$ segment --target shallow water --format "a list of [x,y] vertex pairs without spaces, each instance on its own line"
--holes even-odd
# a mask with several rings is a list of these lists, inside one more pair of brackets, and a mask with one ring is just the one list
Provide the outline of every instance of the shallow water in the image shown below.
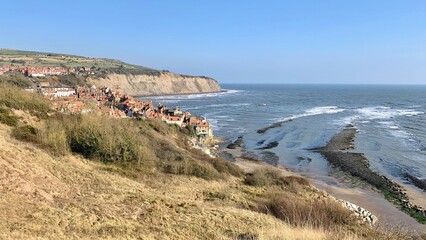
[[[405,181],[401,176],[405,171],[421,179],[426,179],[426,86],[377,86],[345,85],[222,85],[228,92],[218,93],[177,96],[150,97],[155,103],[162,103],[168,106],[178,106],[194,114],[204,116],[211,122],[216,136],[226,137],[232,140],[242,135],[244,139],[244,147],[252,151],[260,153],[259,149],[274,141],[278,142],[278,146],[268,150],[275,153],[279,158],[280,163],[291,169],[319,179],[327,177],[329,168],[325,159],[319,154],[312,152],[308,149],[324,146],[329,139],[348,124],[353,124],[359,131],[355,141],[356,151],[365,153],[370,162],[372,169],[390,177]],[[268,130],[263,134],[258,134],[257,130],[277,122],[282,122],[282,125]]]

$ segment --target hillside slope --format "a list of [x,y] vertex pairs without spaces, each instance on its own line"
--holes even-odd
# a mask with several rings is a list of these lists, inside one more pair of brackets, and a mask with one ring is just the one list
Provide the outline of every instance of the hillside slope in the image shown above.
[[[325,233],[319,230],[303,229],[291,227],[271,216],[239,208],[216,199],[209,199],[207,195],[220,192],[228,192],[233,195],[239,183],[238,179],[233,178],[228,181],[208,181],[193,177],[171,175],[158,177],[150,176],[140,181],[124,177],[106,170],[105,165],[75,156],[54,157],[30,144],[20,142],[10,137],[10,127],[0,124],[0,235],[1,239],[26,239],[30,238],[63,239],[77,238],[94,239],[232,239],[240,234],[249,233],[256,233],[265,239],[269,239],[276,235],[293,236],[289,239],[318,239],[325,238]],[[237,199],[242,196],[235,195]]]

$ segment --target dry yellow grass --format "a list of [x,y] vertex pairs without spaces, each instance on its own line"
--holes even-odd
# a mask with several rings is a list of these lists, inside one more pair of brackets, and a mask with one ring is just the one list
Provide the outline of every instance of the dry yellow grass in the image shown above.
[[[148,176],[137,181],[104,170],[105,165],[73,156],[54,158],[44,151],[29,144],[18,141],[9,137],[11,129],[0,124],[0,238],[5,239],[156,239],[234,239],[240,234],[256,234],[262,239],[324,239],[329,235],[321,230],[302,229],[290,227],[272,216],[257,213],[237,207],[246,204],[240,188],[246,188],[238,178],[232,178],[228,181],[207,181],[193,177],[166,175],[159,173],[162,177]],[[225,200],[215,200],[208,193],[225,192]]]
[[[358,239],[352,232],[359,234],[364,230],[361,225],[341,225],[325,230],[321,224],[313,225],[306,224],[298,225],[293,222],[286,223],[273,216],[254,211],[265,200],[272,200],[271,193],[285,197],[287,193],[303,202],[312,199],[326,199],[328,195],[312,187],[304,179],[271,175],[274,184],[255,186],[249,186],[239,174],[225,175],[219,178],[205,178],[183,175],[166,174],[153,166],[142,171],[133,171],[130,167],[135,165],[106,164],[96,160],[89,160],[64,150],[62,154],[56,154],[41,145],[23,142],[11,137],[14,128],[0,123],[0,239],[252,239],[320,239]],[[26,112],[16,110],[12,112],[22,117],[19,124],[33,124],[42,129],[56,129],[55,134],[41,136],[53,143],[60,143],[64,137],[57,137],[63,125],[48,125],[58,122],[33,118]],[[171,133],[164,133],[169,130],[158,128],[159,134],[147,124],[143,129],[150,132],[151,149],[168,149],[153,145],[167,142],[172,151],[178,144],[172,140],[180,139]],[[215,165],[196,151],[188,150],[182,145],[179,151],[194,162]],[[398,239],[394,237],[386,238],[379,232],[366,228],[366,237],[374,236],[374,239]],[[220,169],[230,167],[223,163],[217,163],[215,168]],[[158,158],[163,155],[154,154],[143,157]]]

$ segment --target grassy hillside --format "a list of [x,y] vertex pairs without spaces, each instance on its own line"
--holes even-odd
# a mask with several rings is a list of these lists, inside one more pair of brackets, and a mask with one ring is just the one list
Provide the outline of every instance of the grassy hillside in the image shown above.
[[56,113],[45,107],[50,103],[38,96],[7,85],[0,85],[0,92],[14,92],[0,95],[0,226],[0,238],[9,239],[223,239],[400,239],[405,237],[396,231],[383,232],[362,223],[328,195],[312,187],[306,179],[293,176],[285,177],[275,170],[262,168],[247,174],[231,163],[219,158],[214,159],[192,149],[186,142],[186,135],[176,128],[157,121],[122,119],[109,119],[96,115],[73,116]]

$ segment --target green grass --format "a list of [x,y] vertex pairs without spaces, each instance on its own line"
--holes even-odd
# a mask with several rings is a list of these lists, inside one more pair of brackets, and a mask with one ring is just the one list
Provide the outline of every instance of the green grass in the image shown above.
[[[27,51],[8,49],[0,49],[0,65],[31,66],[42,66],[65,67],[71,68],[82,67],[93,67],[97,70],[95,72],[98,77],[102,77],[110,73],[114,73],[134,75],[141,75],[158,76],[162,73],[170,71],[164,70],[159,70],[147,67],[126,63],[119,60],[104,58],[92,58],[67,54],[52,53],[31,51]],[[180,75],[183,77],[193,77],[186,75]],[[31,58],[23,60],[21,59],[22,57]],[[208,78],[203,76],[199,77]]]
[[381,190],[381,191],[385,198],[386,199],[390,202],[398,206],[401,210],[409,215],[417,221],[422,224],[426,224],[426,216],[422,213],[415,210],[416,209],[406,207],[402,201],[396,196],[395,197],[395,193],[387,190]]
[[70,56],[77,57],[79,56],[64,54],[60,54],[43,52],[31,51],[22,50],[8,49],[0,49],[0,55],[20,56],[29,56],[46,55],[50,55],[54,56],[56,55],[60,56],[64,55],[65,56]]
[[[91,58],[66,54],[51,53],[31,51],[26,51],[7,49],[0,49],[0,59],[2,65],[29,66],[40,66],[67,67],[71,68],[80,67],[93,67],[101,71],[105,71],[105,73],[118,73],[127,74],[159,76],[162,71],[146,67],[126,63],[118,60],[103,58]],[[29,57],[32,59],[20,60],[21,57]]]
[[19,117],[12,115],[10,110],[5,108],[0,108],[0,123],[10,126],[17,126],[17,125],[19,121]]
[[37,136],[38,130],[32,126],[30,125],[22,125],[24,126],[19,126],[14,128],[12,132],[12,136],[17,139],[23,141],[36,143],[38,140],[37,141]]

